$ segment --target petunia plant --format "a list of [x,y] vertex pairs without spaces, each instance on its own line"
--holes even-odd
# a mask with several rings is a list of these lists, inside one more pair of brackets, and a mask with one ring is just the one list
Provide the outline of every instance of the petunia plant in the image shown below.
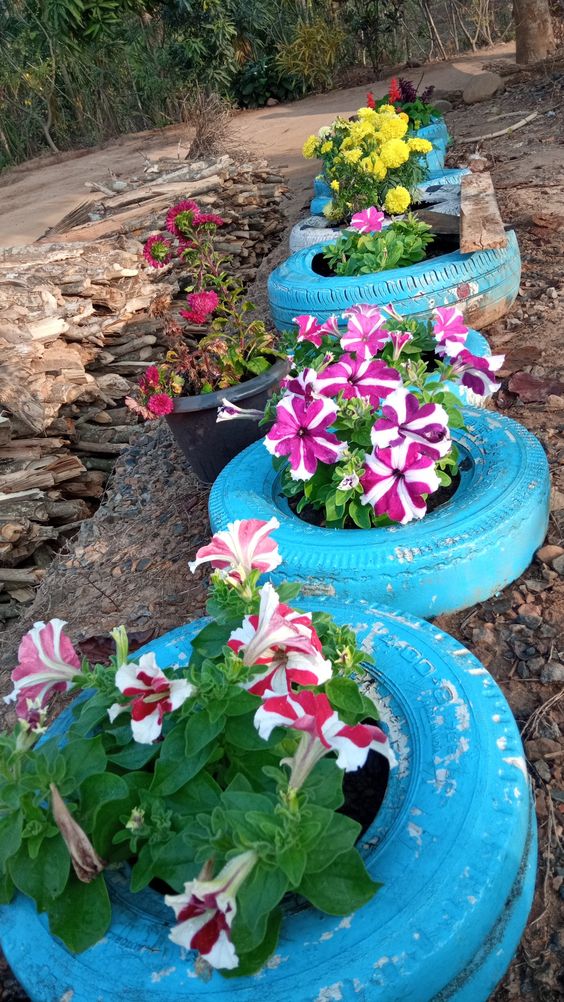
[[[208,620],[170,667],[161,665],[154,651],[131,655],[124,627],[114,629],[115,653],[108,664],[91,665],[76,652],[60,620],[37,623],[21,642],[9,701],[16,703],[17,727],[0,737],[0,901],[8,904],[16,890],[30,897],[47,917],[50,930],[75,953],[90,947],[104,936],[112,920],[108,885],[112,870],[122,867],[135,893],[152,884],[170,907],[170,939],[181,948],[198,953],[196,972],[209,976],[211,967],[231,976],[258,971],[275,948],[282,919],[281,904],[288,891],[331,915],[346,915],[362,907],[378,889],[356,846],[362,828],[343,792],[343,775],[357,773],[361,790],[365,765],[381,762],[383,777],[396,761],[386,735],[377,722],[378,710],[361,685],[371,658],[358,649],[353,630],[338,625],[325,613],[311,613],[292,604],[300,588],[259,583],[282,559],[273,535],[279,522],[251,520],[233,522],[198,551],[190,569],[212,565]],[[46,729],[46,720],[56,694],[74,697],[63,739]]]
[[503,362],[503,356],[476,357],[467,347],[468,329],[456,307],[436,308],[432,321],[421,322],[401,317],[391,305],[384,309],[362,303],[322,323],[312,316],[298,316],[292,368],[279,394],[271,399],[266,415],[268,429],[264,443],[281,475],[281,487],[297,514],[315,524],[337,528],[368,528],[408,522],[426,515],[430,499],[439,489],[452,490],[456,483],[460,458],[451,431],[464,426],[461,392],[474,402],[483,400],[498,388],[494,375]]
[[426,249],[433,239],[431,227],[409,212],[405,218],[392,221],[387,227],[383,229],[383,214],[378,212],[373,205],[366,210],[353,216],[349,227],[344,229],[336,242],[327,246],[322,255],[335,275],[354,276],[376,273],[388,269],[408,266],[422,261],[426,255]]

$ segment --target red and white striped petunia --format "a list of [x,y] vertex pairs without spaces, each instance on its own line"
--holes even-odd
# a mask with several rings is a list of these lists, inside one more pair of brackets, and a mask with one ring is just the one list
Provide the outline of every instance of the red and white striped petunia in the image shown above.
[[138,663],[129,663],[121,665],[116,672],[115,681],[116,687],[132,702],[124,704],[115,703],[107,710],[111,722],[121,713],[131,709],[131,722],[133,737],[136,742],[144,744],[152,744],[161,734],[164,715],[178,709],[195,691],[193,686],[185,679],[169,679],[157,665],[154,653],[150,652],[141,656]]
[[344,399],[361,398],[368,400],[373,407],[377,407],[381,399],[386,397],[401,384],[401,376],[396,370],[388,367],[383,360],[370,358],[362,359],[345,353],[340,360],[319,373],[317,384],[320,393],[333,398],[342,392]]
[[291,478],[295,480],[308,480],[315,474],[319,462],[330,464],[335,463],[346,449],[346,443],[340,442],[336,436],[328,430],[333,423],[337,414],[337,407],[333,402],[325,398],[310,401],[293,394],[286,394],[276,407],[276,422],[264,438],[265,447],[274,456],[288,456]]
[[371,432],[371,440],[374,447],[380,449],[401,445],[404,441],[416,443],[423,454],[432,457],[435,461],[446,456],[452,447],[448,424],[448,415],[442,405],[433,403],[420,404],[417,396],[401,386],[387,397],[382,407],[383,417],[376,421]]
[[468,388],[480,397],[491,396],[502,384],[495,379],[495,373],[502,367],[505,355],[478,357],[466,350],[462,350],[453,361],[454,371],[459,378],[462,385]]
[[232,632],[227,645],[242,657],[243,663],[248,666],[260,664],[265,666],[265,671],[253,677],[245,686],[252,693],[263,696],[267,693],[287,693],[292,685],[318,685],[328,680],[332,675],[331,663],[322,657],[322,645],[313,626],[310,614],[297,612],[279,601],[278,595],[272,585],[266,584],[261,590],[259,613],[246,616],[241,627]]
[[290,786],[298,789],[318,760],[331,752],[337,753],[336,765],[345,771],[355,771],[364,765],[370,750],[374,750],[386,757],[391,765],[395,765],[395,756],[383,731],[378,727],[367,724],[347,725],[339,717],[325,694],[305,690],[300,692],[266,699],[255,713],[254,724],[263,740],[268,740],[275,727],[284,727],[303,732],[304,736],[291,762]]
[[426,503],[423,496],[433,493],[440,485],[435,469],[435,462],[428,456],[422,456],[418,445],[404,441],[402,444],[388,449],[377,449],[365,459],[365,471],[360,481],[365,491],[360,500],[364,504],[370,504],[377,515],[386,515],[393,521],[405,524],[416,518],[422,518],[426,512]]
[[349,228],[354,229],[361,233],[372,233],[381,231],[386,215],[374,206],[371,207],[356,213],[351,218]]
[[196,950],[213,968],[227,970],[236,968],[239,962],[231,936],[231,927],[237,911],[236,895],[239,889],[256,864],[258,857],[252,849],[229,860],[215,879],[202,879],[202,876],[185,884],[183,894],[165,896],[166,905],[173,908],[177,922],[169,934],[170,940],[186,950]]
[[348,317],[347,331],[342,334],[340,339],[341,345],[346,352],[354,352],[359,359],[369,359],[378,353],[390,338],[388,331],[382,328],[386,318],[377,311],[368,316],[359,312]]
[[464,348],[468,333],[468,327],[465,325],[462,312],[455,307],[439,307],[434,312],[433,332],[437,343],[437,354],[455,358]]
[[64,692],[71,688],[73,680],[80,672],[81,662],[70,640],[63,631],[65,621],[55,618],[47,623],[41,621],[34,624],[21,640],[18,652],[18,664],[10,674],[14,687],[11,693],[4,698],[5,703],[16,701],[16,714],[22,719],[32,723],[36,720],[38,713],[47,703],[51,695],[57,692]]
[[274,517],[267,521],[255,519],[237,520],[228,524],[227,529],[219,531],[213,535],[211,541],[197,551],[195,560],[190,562],[188,566],[192,573],[202,564],[208,562],[230,582],[236,584],[244,581],[253,570],[258,570],[262,573],[267,573],[275,569],[282,562],[277,543],[270,537],[270,533],[279,527],[280,523]]

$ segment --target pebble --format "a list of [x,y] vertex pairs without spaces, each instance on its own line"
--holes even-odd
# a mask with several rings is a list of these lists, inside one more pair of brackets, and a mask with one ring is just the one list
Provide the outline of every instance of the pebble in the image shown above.
[[553,568],[559,575],[564,576],[564,552],[563,554],[555,558],[552,563]]
[[541,673],[541,681],[544,683],[564,683],[564,665],[556,662],[550,662],[545,667]]
[[536,553],[535,556],[540,562],[551,565],[553,564],[554,559],[564,555],[564,548],[556,545],[549,545],[542,546]]
[[539,776],[547,783],[551,781],[551,774],[550,769],[547,763],[542,759],[536,760],[533,764]]

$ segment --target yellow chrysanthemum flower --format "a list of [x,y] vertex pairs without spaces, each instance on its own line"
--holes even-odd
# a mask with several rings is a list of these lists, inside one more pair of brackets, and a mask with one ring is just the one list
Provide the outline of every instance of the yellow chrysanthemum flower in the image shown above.
[[343,159],[348,163],[355,164],[359,162],[362,157],[362,150],[357,147],[349,150],[345,150],[342,154]]
[[433,147],[432,143],[427,140],[418,138],[412,138],[407,140],[407,143],[411,151],[423,154],[429,153]]
[[409,122],[409,116],[406,112],[400,111],[402,112],[398,112],[398,117],[400,118],[407,123]]
[[380,156],[385,167],[392,169],[399,167],[409,159],[410,152],[409,147],[406,143],[399,139],[391,139],[382,145]]
[[374,129],[372,125],[365,121],[353,123],[350,130],[350,139],[357,145],[363,142],[363,140],[374,137]]
[[334,179],[330,184],[331,189],[335,191],[336,192],[338,192],[340,188],[340,184],[338,180]]
[[342,142],[340,147],[341,151],[353,148],[355,144],[351,137],[347,136]]
[[325,141],[321,146],[320,151],[321,155],[329,153],[333,150],[333,142],[331,141]]
[[382,114],[389,114],[396,115],[396,109],[393,105],[387,104],[388,105],[383,105],[379,107],[379,112]]
[[408,207],[411,201],[410,195],[407,189],[402,186],[397,186],[388,192],[385,199],[384,207],[390,214],[395,215],[403,213]]
[[387,174],[387,170],[385,165],[382,160],[379,156],[373,154],[372,159],[372,163],[371,172],[377,180],[384,180]]
[[357,116],[361,121],[365,121],[374,126],[378,126],[380,120],[378,112],[371,108],[363,107],[357,110]]
[[307,159],[314,159],[318,154],[319,145],[318,142],[318,138],[314,135],[310,135],[302,147],[302,155]]

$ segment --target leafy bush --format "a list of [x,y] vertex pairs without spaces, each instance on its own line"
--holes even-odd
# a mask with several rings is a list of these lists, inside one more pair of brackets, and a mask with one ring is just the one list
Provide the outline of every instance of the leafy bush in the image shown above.
[[298,74],[312,90],[330,86],[342,51],[344,40],[344,33],[334,22],[321,18],[316,18],[309,23],[304,21],[297,24],[291,41],[280,46],[278,57],[278,64],[283,71],[289,74]]
[[275,56],[270,55],[246,63],[236,76],[233,83],[233,92],[238,104],[243,107],[254,108],[264,106],[269,98],[273,98],[279,101],[287,101],[295,99],[303,95],[307,89],[305,83],[297,75],[285,73],[278,65]]

